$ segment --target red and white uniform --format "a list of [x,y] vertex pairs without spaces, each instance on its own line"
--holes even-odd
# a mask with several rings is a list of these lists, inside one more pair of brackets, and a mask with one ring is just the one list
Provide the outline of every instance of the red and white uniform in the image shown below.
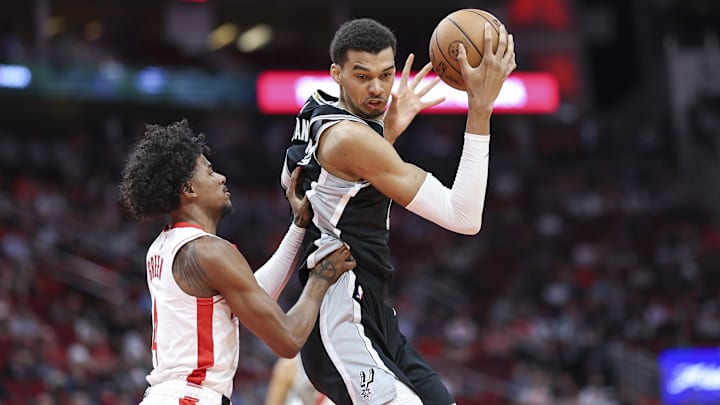
[[[230,398],[233,388],[233,380],[238,364],[238,351],[226,348],[239,348],[239,322],[221,294],[210,298],[200,298],[188,295],[177,285],[172,272],[173,262],[179,249],[189,242],[203,236],[218,237],[206,232],[196,225],[187,223],[176,223],[173,227],[164,229],[151,245],[147,254],[147,281],[152,300],[153,337],[152,344],[153,369],[147,377],[150,387],[146,399],[147,403],[156,394],[166,395],[168,391],[159,387],[183,387],[189,397],[193,397],[192,392],[213,391],[211,396],[199,394],[201,405],[203,397],[209,398],[219,394]],[[185,396],[181,390],[175,390],[181,398]]]

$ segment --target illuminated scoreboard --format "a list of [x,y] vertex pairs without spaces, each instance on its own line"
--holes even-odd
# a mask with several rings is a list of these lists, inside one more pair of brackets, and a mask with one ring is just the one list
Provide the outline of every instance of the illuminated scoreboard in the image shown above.
[[[310,95],[316,90],[322,90],[331,95],[338,96],[338,84],[333,81],[328,72],[322,71],[265,71],[258,76],[256,89],[258,108],[261,112],[268,114],[296,114]],[[506,81],[495,104],[494,112],[498,113],[517,114],[552,114],[558,109],[560,101],[557,81],[551,74],[542,72],[521,72],[512,74]],[[467,110],[467,94],[441,82],[424,97],[428,99],[446,97],[444,102],[422,112],[430,114],[464,114]],[[429,75],[420,83],[419,88],[436,77]],[[400,82],[399,75],[396,79],[396,84]]]

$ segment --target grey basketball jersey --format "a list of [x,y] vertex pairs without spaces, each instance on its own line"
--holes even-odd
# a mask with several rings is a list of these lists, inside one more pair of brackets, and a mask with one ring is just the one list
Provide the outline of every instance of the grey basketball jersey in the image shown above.
[[389,216],[391,200],[376,189],[368,181],[350,181],[334,176],[321,167],[316,158],[315,151],[318,141],[326,129],[344,120],[349,120],[365,124],[372,128],[379,136],[383,136],[383,121],[360,118],[345,110],[337,107],[337,99],[318,90],[309,98],[296,118],[296,124],[283,168],[283,188],[288,186],[290,173],[299,165],[303,167],[301,183],[314,209],[314,228],[306,232],[304,257],[301,263],[301,277],[305,277],[302,273],[308,266],[312,267],[316,261],[315,257],[321,258],[341,245],[339,240],[348,244],[358,264],[356,271],[360,280],[368,277],[374,281],[389,281],[393,276],[394,270],[389,261]]

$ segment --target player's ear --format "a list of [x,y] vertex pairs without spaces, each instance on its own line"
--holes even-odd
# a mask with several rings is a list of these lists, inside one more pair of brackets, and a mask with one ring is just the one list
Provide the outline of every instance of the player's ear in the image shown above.
[[192,185],[189,183],[185,183],[182,188],[182,193],[185,194],[190,194],[194,193],[194,191]]
[[338,64],[333,63],[330,68],[330,73],[334,81],[339,84],[340,80],[340,68]]

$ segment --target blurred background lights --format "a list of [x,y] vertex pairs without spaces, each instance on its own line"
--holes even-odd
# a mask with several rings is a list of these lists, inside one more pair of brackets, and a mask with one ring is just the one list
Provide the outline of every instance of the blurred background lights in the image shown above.
[[47,18],[44,23],[42,28],[43,32],[46,37],[52,37],[63,31],[65,26],[65,22],[63,18],[58,16],[52,16],[54,17]]
[[238,28],[235,24],[229,23],[221,25],[207,35],[206,45],[207,49],[212,51],[220,49],[233,42],[239,33]]
[[238,49],[242,52],[249,53],[260,49],[270,43],[273,37],[273,32],[272,27],[266,24],[259,24],[244,32],[238,37],[237,44]]
[[0,87],[13,88],[24,88],[28,86],[32,79],[32,75],[30,71],[26,66],[14,65],[0,65]]

